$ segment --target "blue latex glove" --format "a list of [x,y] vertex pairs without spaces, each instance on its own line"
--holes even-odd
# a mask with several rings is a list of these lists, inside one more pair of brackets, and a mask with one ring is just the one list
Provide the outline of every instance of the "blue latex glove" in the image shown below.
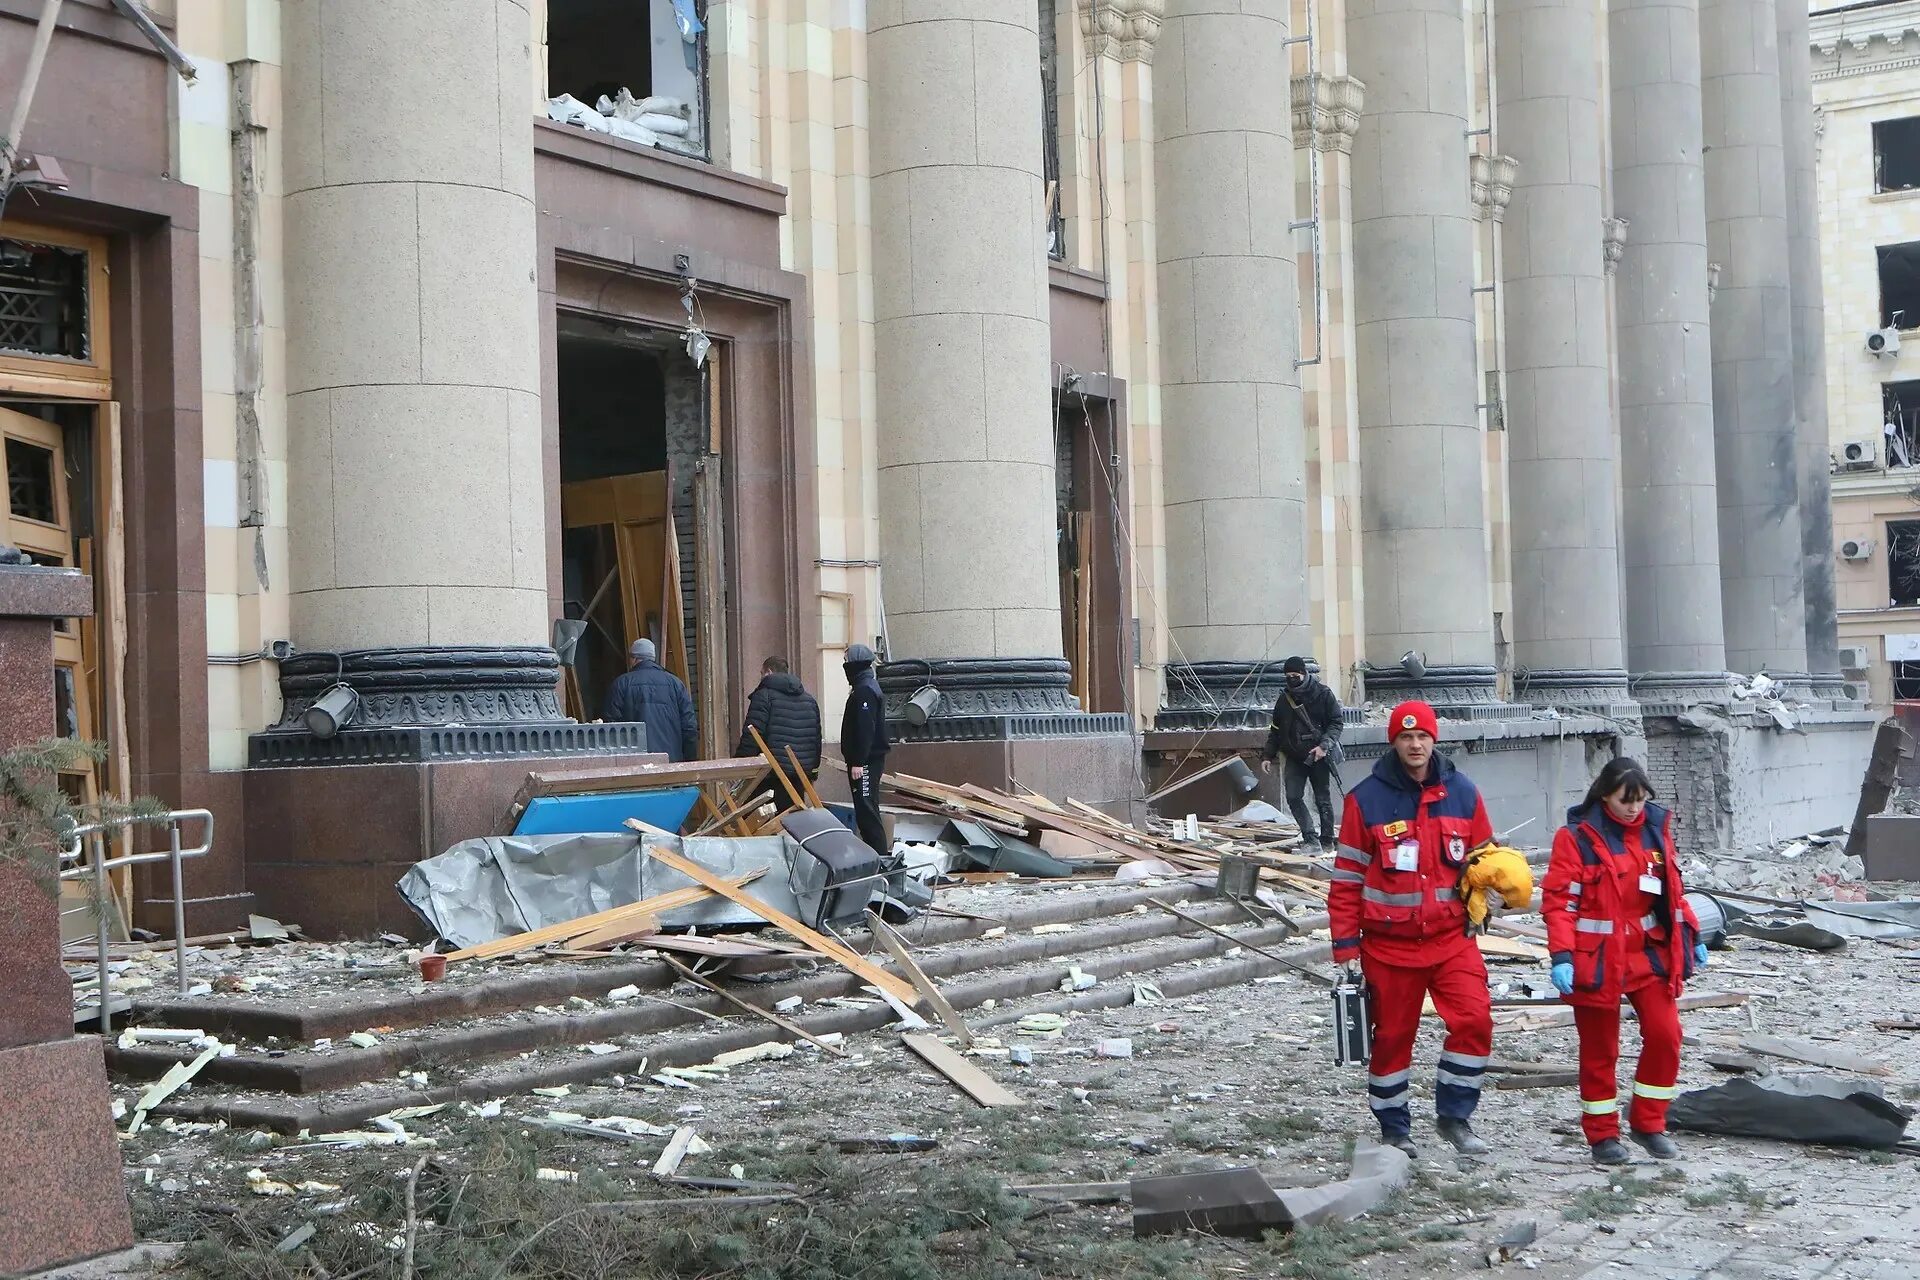
[[1698,967],[1704,967],[1708,964],[1709,956],[1707,946],[1703,943],[1696,943],[1694,950],[1694,958]]
[[1572,994],[1574,987],[1574,971],[1571,962],[1553,964],[1550,973],[1550,980],[1559,993],[1564,996]]

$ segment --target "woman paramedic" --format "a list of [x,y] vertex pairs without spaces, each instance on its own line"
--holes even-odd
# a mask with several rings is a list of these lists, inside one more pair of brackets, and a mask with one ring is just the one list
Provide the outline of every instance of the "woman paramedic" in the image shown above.
[[1579,1037],[1582,1126],[1597,1164],[1619,1165],[1631,1158],[1621,1139],[1616,1077],[1622,997],[1630,1001],[1638,1018],[1642,1045],[1627,1110],[1631,1139],[1657,1159],[1673,1159],[1679,1150],[1666,1133],[1666,1113],[1676,1090],[1682,1036],[1676,1002],[1686,980],[1708,960],[1695,915],[1686,903],[1673,849],[1670,812],[1653,802],[1656,793],[1640,763],[1624,756],[1607,764],[1556,836],[1542,893],[1551,955],[1551,981],[1574,1012]]

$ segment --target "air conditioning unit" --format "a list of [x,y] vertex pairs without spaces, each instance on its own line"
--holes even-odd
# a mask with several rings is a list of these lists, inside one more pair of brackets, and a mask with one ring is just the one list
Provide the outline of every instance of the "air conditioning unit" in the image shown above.
[[1900,337],[1899,330],[1894,328],[1885,328],[1869,332],[1865,339],[1866,351],[1877,357],[1885,357],[1897,356],[1900,349]]
[[1870,559],[1875,547],[1874,541],[1869,539],[1845,540],[1839,548],[1840,559],[1850,561],[1864,561]]
[[1878,469],[1879,459],[1876,441],[1869,439],[1857,439],[1843,442],[1839,451],[1839,469],[1843,471],[1866,471]]
[[1865,673],[1869,666],[1869,654],[1866,646],[1844,646],[1839,649],[1840,666],[1843,672],[1852,672]]

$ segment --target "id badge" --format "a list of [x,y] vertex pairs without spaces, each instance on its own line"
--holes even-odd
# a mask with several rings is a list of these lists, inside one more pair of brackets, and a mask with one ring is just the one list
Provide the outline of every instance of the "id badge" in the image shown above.
[[1659,877],[1649,874],[1643,874],[1639,879],[1639,887],[1642,892],[1655,895],[1661,895],[1664,891],[1663,881]]
[[1419,858],[1420,848],[1417,841],[1406,841],[1395,845],[1392,856],[1394,870],[1401,872],[1413,872],[1419,870]]

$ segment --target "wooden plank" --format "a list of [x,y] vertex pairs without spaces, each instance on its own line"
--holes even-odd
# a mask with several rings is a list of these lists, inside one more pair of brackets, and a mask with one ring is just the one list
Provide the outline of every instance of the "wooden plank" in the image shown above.
[[637,940],[657,950],[670,951],[712,959],[755,959],[790,954],[784,949],[733,937],[723,937],[689,934],[664,934],[654,933]]
[[793,775],[807,796],[811,808],[822,809],[826,807],[808,776],[794,749],[790,744],[786,749],[789,760],[793,768]]
[[973,1045],[974,1037],[964,1021],[932,981],[916,963],[905,941],[876,912],[868,911],[869,930],[882,944],[946,1026],[966,1046]]
[[694,836],[704,836],[718,829],[726,828],[740,818],[752,812],[772,799],[773,793],[769,790],[763,790],[743,801],[716,812],[713,818],[694,832]]
[[827,1052],[840,1057],[849,1057],[847,1050],[838,1045],[825,1041],[808,1030],[772,1011],[761,1008],[742,999],[688,968],[670,956],[662,956],[663,960],[684,978],[702,987],[743,1011],[761,1018],[791,1035],[809,1042]]
[[755,725],[748,724],[747,730],[760,750],[766,763],[790,799],[794,808],[803,809],[808,807],[806,800],[788,779],[777,758]]
[[670,763],[661,757],[660,763],[528,773],[508,808],[509,826],[531,799],[553,795],[572,795],[667,788],[673,786],[736,782],[761,776],[765,764],[754,757],[744,757],[721,760]]
[[[126,581],[126,526],[121,407],[118,402],[108,402],[98,419],[103,434],[95,449],[104,517],[97,596],[102,614],[102,663],[104,670],[104,708],[109,771],[108,791],[124,799],[133,798],[129,727],[127,720],[126,678],[129,641]],[[114,874],[115,887],[124,912],[132,901],[131,866],[118,868]],[[114,843],[117,854],[131,851],[124,838]]]
[[1021,1099],[1003,1087],[934,1036],[923,1033],[902,1033],[901,1042],[980,1105],[988,1107],[1024,1105]]
[[658,913],[648,912],[637,917],[610,923],[564,939],[567,948],[578,951],[587,951],[614,946],[656,933],[660,927]]
[[1529,959],[1545,959],[1550,954],[1546,948],[1526,941],[1489,934],[1481,934],[1476,939],[1478,948],[1483,955]]
[[737,885],[663,847],[651,846],[646,850],[650,857],[778,926],[816,951],[910,1006],[920,998],[918,992],[908,983],[872,963],[838,942],[809,928],[788,914],[747,894]]
[[[478,958],[483,959],[556,942],[567,941],[608,925],[625,923],[693,904],[708,896],[709,888],[694,886],[676,890],[631,904],[514,935],[450,953],[447,957],[449,963]],[[735,890],[765,874],[765,868],[759,868],[724,883]]]
[[[700,707],[704,752],[710,755],[727,751],[731,743],[725,736],[730,720],[730,659],[723,498],[719,458],[711,457],[695,461],[692,482],[694,534],[695,627],[696,671],[700,680],[695,695]],[[718,351],[710,352],[707,374],[709,388],[713,395],[708,414],[718,417]]]
[[1792,1041],[1774,1037],[1756,1036],[1743,1039],[1739,1046],[1746,1051],[1822,1067],[1875,1076],[1887,1076],[1892,1073],[1888,1067],[1864,1056],[1803,1041]]

